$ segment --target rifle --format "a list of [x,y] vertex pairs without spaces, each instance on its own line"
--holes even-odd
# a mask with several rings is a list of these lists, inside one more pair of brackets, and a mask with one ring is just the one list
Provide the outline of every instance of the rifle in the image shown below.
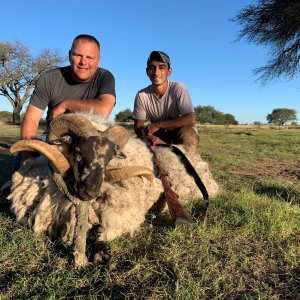
[[193,225],[194,221],[193,217],[187,212],[179,201],[179,197],[172,189],[170,184],[168,180],[168,174],[164,171],[159,162],[159,160],[156,154],[155,147],[151,146],[145,134],[144,127],[141,130],[144,141],[152,154],[154,159],[154,165],[158,175],[162,182],[167,203],[170,213],[172,219],[175,225]]

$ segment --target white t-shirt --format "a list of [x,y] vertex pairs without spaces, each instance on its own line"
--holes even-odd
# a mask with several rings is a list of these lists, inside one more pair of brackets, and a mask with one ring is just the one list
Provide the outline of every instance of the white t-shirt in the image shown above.
[[162,98],[158,98],[154,93],[151,85],[139,91],[136,96],[134,104],[133,118],[141,120],[150,120],[151,123],[155,122],[169,120],[174,119],[191,112],[194,112],[194,108],[187,88],[184,84],[181,83],[168,81],[168,88]]

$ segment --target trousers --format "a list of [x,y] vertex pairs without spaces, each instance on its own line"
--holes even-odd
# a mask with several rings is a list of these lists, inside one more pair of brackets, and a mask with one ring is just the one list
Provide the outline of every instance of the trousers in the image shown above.
[[160,129],[154,133],[154,137],[155,136],[159,138],[168,144],[182,144],[184,147],[188,152],[195,152],[197,148],[197,146],[199,142],[199,135],[197,130],[195,127],[185,126],[183,127],[182,127],[171,130],[164,129]]

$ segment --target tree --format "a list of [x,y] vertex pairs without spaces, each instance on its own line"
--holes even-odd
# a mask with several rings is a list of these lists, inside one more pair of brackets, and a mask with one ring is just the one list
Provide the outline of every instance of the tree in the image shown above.
[[221,125],[228,124],[238,124],[238,122],[236,121],[234,116],[230,114],[225,114],[221,112],[216,110],[213,106],[197,106],[193,109],[195,110],[196,118],[197,122],[204,124],[206,123],[213,124],[217,124]]
[[231,114],[224,114],[223,117],[223,124],[230,124],[237,125],[238,123],[235,119],[235,117]]
[[204,124],[207,123],[213,124],[214,123],[215,115],[217,112],[213,106],[197,106],[193,109],[195,110],[196,118],[197,122]]
[[116,114],[114,120],[117,122],[127,122],[132,119],[132,116],[133,112],[128,108]]
[[271,114],[268,114],[266,118],[269,124],[275,124],[283,126],[285,123],[298,120],[297,119],[296,116],[296,112],[294,109],[282,108],[276,108],[278,109],[274,109]]
[[259,0],[257,5],[250,5],[241,10],[232,21],[236,22],[242,26],[238,36],[239,40],[243,38],[258,45],[267,45],[270,49],[270,58],[265,66],[255,69],[255,73],[264,84],[273,79],[285,76],[291,79],[295,76],[299,68],[300,50],[300,1],[296,0]]
[[18,41],[14,42],[4,42],[0,43],[0,96],[3,96],[9,101],[13,108],[13,123],[18,124],[20,123],[20,114],[24,104],[28,100],[37,79],[42,72],[48,69],[62,64],[65,60],[61,56],[59,50],[53,51],[49,49],[43,49],[35,58],[30,54],[28,49],[25,45]]

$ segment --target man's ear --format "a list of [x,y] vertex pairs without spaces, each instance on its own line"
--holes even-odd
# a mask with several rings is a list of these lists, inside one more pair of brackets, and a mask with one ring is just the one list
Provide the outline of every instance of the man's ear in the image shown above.
[[168,75],[169,77],[172,73],[172,68],[171,66],[168,70]]
[[71,50],[69,50],[69,62],[71,59]]

